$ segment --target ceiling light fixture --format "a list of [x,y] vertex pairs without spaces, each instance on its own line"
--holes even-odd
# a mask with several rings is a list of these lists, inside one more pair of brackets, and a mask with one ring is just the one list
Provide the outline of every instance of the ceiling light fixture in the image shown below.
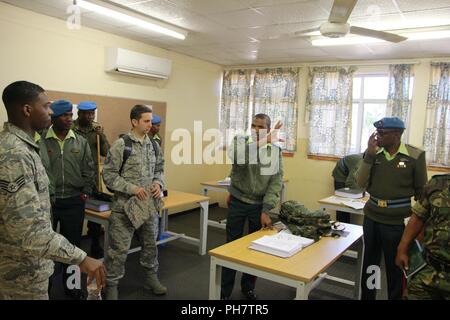
[[98,4],[97,5],[98,1],[92,1],[76,0],[75,4],[86,10],[94,12],[129,24],[141,27],[148,30],[156,32],[179,39],[184,40],[187,35],[187,31],[163,23],[149,18],[144,19],[133,16],[131,12],[129,13],[121,9],[114,6],[109,5],[105,3]]

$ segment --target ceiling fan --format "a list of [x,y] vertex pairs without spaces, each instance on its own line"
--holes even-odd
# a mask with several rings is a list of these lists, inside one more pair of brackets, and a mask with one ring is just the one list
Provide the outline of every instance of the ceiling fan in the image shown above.
[[[292,33],[286,36],[293,37],[309,36],[313,32],[319,31],[322,36],[332,38],[339,38],[344,37],[348,34],[353,34],[368,37],[376,38],[391,42],[397,43],[408,39],[407,38],[396,34],[387,32],[370,29],[354,26],[352,26],[347,22],[358,0],[334,0],[334,2],[329,17],[328,21],[323,23],[318,27],[311,29],[299,31]],[[278,37],[272,37],[271,39],[280,38]]]

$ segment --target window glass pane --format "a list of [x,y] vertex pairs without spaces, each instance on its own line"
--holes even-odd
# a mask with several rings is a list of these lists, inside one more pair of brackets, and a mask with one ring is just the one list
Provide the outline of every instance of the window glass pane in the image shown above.
[[370,76],[364,78],[364,98],[367,99],[387,99],[389,83],[389,78],[387,77],[370,77]]
[[414,85],[414,77],[410,77],[410,81],[409,96],[410,101],[412,98],[413,89]]
[[352,112],[352,119],[351,140],[351,145],[350,154],[357,153],[359,152],[358,138],[359,134],[358,133],[358,126],[359,112],[360,108],[358,103],[353,103]]
[[375,128],[373,125],[374,122],[381,119],[381,118],[385,117],[386,113],[386,104],[375,104],[366,103],[364,106],[363,122],[361,140],[361,151],[364,151],[367,147],[367,143],[370,136],[375,130]]
[[361,86],[362,80],[361,82],[362,78],[360,77],[354,77],[353,80],[353,99],[359,99],[360,97]]

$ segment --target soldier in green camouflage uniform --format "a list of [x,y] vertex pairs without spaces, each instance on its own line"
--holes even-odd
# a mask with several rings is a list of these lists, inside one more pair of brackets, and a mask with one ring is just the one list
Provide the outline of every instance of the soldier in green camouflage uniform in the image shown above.
[[11,84],[5,88],[2,98],[8,113],[8,122],[4,124],[4,129],[0,134],[0,299],[48,299],[48,279],[53,272],[53,260],[61,262],[80,265],[81,271],[88,273],[89,277],[95,277],[98,285],[103,286],[105,279],[105,271],[102,263],[86,256],[85,252],[69,243],[64,237],[53,231],[50,218],[49,180],[39,155],[39,148],[33,138],[36,130],[44,128],[50,121],[49,101],[44,91],[40,86],[24,81],[19,81]]
[[443,299],[450,300],[450,174],[433,176],[424,189],[424,193],[420,201],[416,202],[412,209],[413,213],[409,221],[397,250],[396,264],[401,268],[408,268],[408,249],[411,243],[419,234],[424,227],[424,244],[425,258],[428,264],[424,268],[414,275],[408,283],[408,299]]
[[[106,157],[110,146],[106,136],[103,131],[103,127],[98,123],[94,121],[95,115],[95,111],[97,107],[96,103],[91,101],[82,101],[77,105],[78,111],[78,118],[74,122],[72,128],[74,131],[82,136],[88,141],[94,162],[95,166],[95,174],[96,178],[95,180],[97,192],[102,191],[100,186],[98,184],[98,173],[99,167],[97,154],[98,150],[101,156]],[[88,220],[87,228],[88,228],[87,234],[91,239],[91,247],[90,251],[92,256],[99,258],[103,257],[103,250],[100,244],[101,229],[101,225]],[[97,135],[99,138],[99,147],[97,141]]]
[[[138,105],[132,108],[130,116],[133,127],[128,135],[131,140],[131,154],[122,168],[125,143],[125,138],[120,138],[113,143],[104,164],[103,177],[106,186],[114,191],[114,197],[108,233],[110,241],[107,249],[105,262],[108,270],[107,285],[105,295],[106,299],[118,299],[118,283],[125,273],[125,263],[135,229],[124,210],[125,203],[133,196],[137,196],[139,200],[146,201],[151,197],[159,199],[164,186],[164,160],[161,150],[156,143],[157,150],[153,150],[153,145],[147,135],[151,127],[152,110],[149,106]],[[156,294],[165,294],[167,290],[159,281],[157,277],[158,265],[156,239],[158,232],[158,214],[155,210],[150,217],[138,230],[142,248],[140,262],[144,270],[144,288],[152,290]],[[151,192],[146,191],[150,186]]]

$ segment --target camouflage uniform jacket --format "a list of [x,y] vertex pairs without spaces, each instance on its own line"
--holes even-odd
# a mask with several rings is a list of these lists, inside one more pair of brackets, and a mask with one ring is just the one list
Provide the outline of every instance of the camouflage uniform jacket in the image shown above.
[[268,144],[257,149],[255,144],[250,136],[238,136],[235,137],[231,146],[228,150],[228,154],[232,162],[231,181],[230,192],[232,196],[246,203],[255,204],[262,204],[262,211],[267,213],[278,205],[282,188],[283,169],[282,166],[282,154],[281,149],[277,146],[272,144]]
[[[97,122],[93,122],[92,126],[86,127],[80,127],[78,119],[74,121],[72,128],[76,133],[82,136],[87,140],[91,150],[92,158],[96,166],[97,171],[98,160],[97,153],[97,135],[96,128],[100,126]],[[110,146],[105,134],[99,134],[100,138],[100,155],[106,158]]]
[[132,151],[122,170],[122,174],[119,173],[123,160],[123,154],[125,143],[123,139],[119,139],[114,142],[111,147],[105,161],[103,171],[103,178],[107,187],[114,191],[114,196],[112,208],[113,211],[124,212],[124,204],[134,193],[135,188],[140,187],[147,187],[151,185],[155,182],[161,186],[161,190],[165,188],[164,175],[164,160],[161,148],[157,145],[157,150],[153,150],[153,146],[147,135],[145,136],[143,142],[136,138],[134,134],[130,131],[129,135],[132,141]]
[[39,155],[39,148],[30,136],[22,130],[10,123],[5,123],[4,128],[0,135],[0,291],[4,292],[13,291],[36,292],[36,284],[46,281],[53,272],[53,260],[70,264],[80,264],[86,256],[85,252],[69,243],[64,237],[52,230],[50,216],[49,181]]
[[450,175],[446,175],[437,175],[433,176],[424,188],[424,193],[422,197],[412,208],[413,213],[425,221],[424,245],[428,253],[436,259],[444,262],[450,266],[450,179]]

